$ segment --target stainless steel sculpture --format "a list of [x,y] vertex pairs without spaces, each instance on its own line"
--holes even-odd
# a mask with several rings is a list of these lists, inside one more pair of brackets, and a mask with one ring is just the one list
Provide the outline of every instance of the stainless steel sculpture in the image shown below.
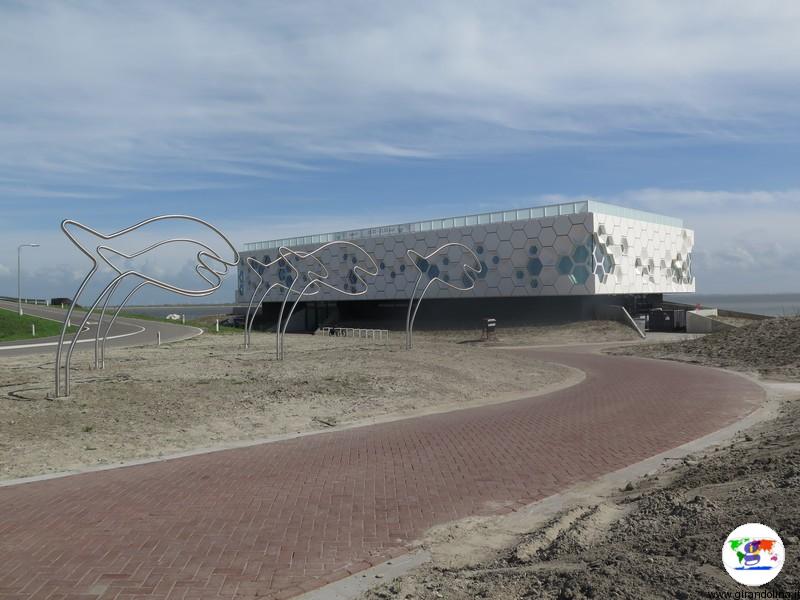
[[[56,351],[55,380],[55,397],[68,396],[70,392],[70,367],[71,357],[78,340],[90,317],[101,301],[105,298],[100,320],[95,335],[95,366],[103,365],[103,361],[98,358],[98,343],[102,342],[100,356],[104,356],[104,345],[113,324],[123,307],[138,290],[148,284],[186,297],[204,297],[219,289],[230,268],[236,266],[240,259],[239,253],[225,236],[214,226],[201,219],[186,215],[161,215],[143,221],[132,226],[110,234],[104,234],[73,220],[63,220],[61,229],[71,242],[92,261],[92,267],[84,278],[73,297],[65,318]],[[142,272],[125,267],[125,262],[169,244],[187,244],[194,247],[192,251],[196,262],[194,270],[205,283],[195,289],[183,288]],[[153,223],[170,220],[188,222],[212,233],[221,247],[220,252],[193,238],[171,238],[148,244],[140,242],[143,248],[127,254],[104,244],[105,241],[129,236]],[[69,346],[64,363],[64,389],[62,395],[61,384],[61,357],[67,328],[75,306],[87,285],[98,269],[98,258],[116,274],[94,301],[86,313]],[[125,278],[141,279],[140,283],[124,297],[109,323],[101,340],[102,321],[110,298]],[[81,231],[100,243],[91,250],[76,238]]]
[[[286,259],[280,256],[268,262],[263,262],[259,261],[253,257],[247,257],[245,261],[249,269],[254,272],[259,281],[254,290],[249,303],[246,315],[244,331],[244,349],[249,348],[251,339],[251,332],[259,306],[263,303],[267,295],[274,289],[280,289],[284,291],[288,294],[290,289],[284,283],[276,282],[268,285],[259,299],[258,303],[253,303],[259,291],[265,284],[263,273],[276,265],[283,266],[287,264]],[[312,293],[306,295],[313,295],[318,293],[318,289]],[[298,254],[307,254],[300,251]],[[320,267],[324,269],[321,263],[319,263]]]
[[[412,346],[413,326],[420,305],[427,291],[434,282],[438,281],[446,286],[459,291],[469,291],[475,287],[475,276],[481,273],[483,267],[474,251],[465,245],[460,243],[451,242],[441,246],[429,254],[424,256],[412,250],[408,250],[406,254],[419,273],[417,280],[411,294],[407,313],[406,328],[406,349],[410,350]],[[475,259],[476,268],[462,262],[464,273],[461,282],[465,285],[459,286],[440,278],[437,267],[436,275],[432,276],[426,285],[415,304],[416,293],[425,274],[430,275],[430,258],[443,251],[448,251],[452,247],[458,247]]]
[[[284,356],[284,338],[290,320],[300,300],[306,295],[314,295],[306,293],[312,289],[316,289],[316,294],[323,286],[349,296],[359,296],[368,292],[368,286],[362,277],[362,273],[373,277],[378,275],[378,267],[373,258],[362,248],[353,242],[345,241],[333,241],[322,245],[310,252],[295,251],[283,246],[279,248],[279,253],[285,260],[294,273],[293,281],[282,302],[277,325],[276,358],[281,361]],[[357,254],[363,255],[374,268],[370,271],[357,264],[358,260],[354,255],[354,265],[349,272],[350,282],[354,288],[359,281],[364,287],[358,291],[350,291],[327,282],[329,275],[328,271],[316,255],[328,248],[337,245],[353,248]],[[292,257],[299,260],[312,259],[323,269],[318,273],[310,269],[301,275],[300,271],[294,263]],[[305,285],[292,305],[287,317],[283,319],[286,304],[290,294],[295,291],[294,286],[301,277],[304,279]]]

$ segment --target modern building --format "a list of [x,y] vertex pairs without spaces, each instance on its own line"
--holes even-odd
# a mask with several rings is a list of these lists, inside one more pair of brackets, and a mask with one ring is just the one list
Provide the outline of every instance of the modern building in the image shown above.
[[[694,234],[680,219],[589,200],[481,214],[251,243],[245,245],[242,257],[252,256],[266,264],[278,259],[280,246],[307,252],[329,242],[352,241],[373,258],[379,270],[376,277],[363,277],[368,287],[364,294],[352,297],[326,287],[303,299],[304,316],[297,321],[309,329],[330,322],[370,320],[403,321],[404,309],[420,272],[407,254],[409,250],[425,257],[450,241],[472,248],[481,267],[472,290],[458,291],[437,282],[431,286],[420,314],[420,322],[446,324],[487,316],[516,321],[543,318],[591,318],[597,306],[612,304],[633,307],[658,304],[663,293],[695,292],[692,260]],[[353,267],[371,268],[365,256],[345,245],[334,244],[316,255],[329,272],[329,280],[350,293],[364,291]],[[464,265],[476,262],[456,246],[418,263],[423,270],[423,284],[434,276],[467,288]],[[237,303],[248,304],[260,277],[243,263],[239,266]],[[268,283],[292,284],[293,271],[281,261],[259,275]],[[277,287],[266,297],[263,308],[264,324],[269,326],[284,293]]]

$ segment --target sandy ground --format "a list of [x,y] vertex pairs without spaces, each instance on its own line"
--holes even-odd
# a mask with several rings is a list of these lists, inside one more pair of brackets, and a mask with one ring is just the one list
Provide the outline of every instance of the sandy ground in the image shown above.
[[[422,332],[417,337],[414,352],[401,351],[402,334],[394,334],[389,345],[358,340],[317,336],[288,336],[286,361],[273,360],[274,335],[254,333],[252,350],[243,351],[240,336],[211,335],[159,347],[109,350],[104,371],[90,370],[90,353],[79,353],[73,358],[72,395],[69,399],[47,400],[52,384],[52,354],[1,360],[0,369],[0,480],[164,455],[191,449],[212,447],[279,434],[328,428],[371,418],[416,414],[512,399],[534,393],[542,393],[577,382],[583,375],[563,366],[534,362],[512,353],[496,353],[485,344],[462,343],[479,338],[477,330],[442,334]],[[599,322],[501,332],[499,342],[526,344],[624,339],[630,335],[624,327],[614,323]]]
[[[714,598],[716,593],[748,591],[734,582],[723,569],[720,558],[723,541],[730,531],[746,522],[763,522],[779,532],[786,547],[786,563],[778,578],[757,591],[797,593],[800,588],[800,394],[794,384],[775,417],[739,434],[733,441],[678,461],[666,461],[664,468],[591,502],[567,507],[552,519],[524,531],[510,530],[501,519],[469,519],[432,530],[419,544],[433,553],[434,561],[396,580],[379,585],[363,596],[363,600],[391,599],[457,599],[488,598],[502,600],[525,598],[564,599],[603,598]],[[779,319],[758,324],[743,338],[738,331],[721,333],[686,342],[626,347],[623,352],[725,366],[797,380],[797,336],[791,337],[800,320]]]
[[496,333],[496,341],[489,343],[481,342],[481,335],[479,331],[471,330],[459,330],[432,332],[419,332],[414,334],[414,339],[431,339],[439,341],[448,341],[458,343],[509,346],[590,343],[620,341],[639,341],[639,336],[630,327],[614,321],[585,321],[558,325],[504,328],[500,327]]

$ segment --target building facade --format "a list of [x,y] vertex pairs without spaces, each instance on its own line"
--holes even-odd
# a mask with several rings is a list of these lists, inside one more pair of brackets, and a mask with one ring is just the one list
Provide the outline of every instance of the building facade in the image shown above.
[[[304,302],[348,302],[408,300],[420,272],[406,253],[409,249],[424,257],[450,241],[466,245],[476,253],[481,268],[472,291],[459,291],[434,283],[425,298],[494,298],[623,295],[646,295],[696,291],[691,259],[695,234],[679,219],[592,201],[586,201],[539,207],[252,243],[246,245],[241,257],[252,256],[266,264],[278,259],[280,246],[308,252],[326,243],[344,240],[355,243],[373,258],[379,270],[376,277],[363,277],[368,287],[365,294],[351,297],[325,287]],[[328,271],[330,281],[345,291],[360,292],[361,283],[354,273],[355,266],[369,267],[365,257],[348,246],[335,243],[317,255]],[[419,265],[423,271],[423,283],[436,276],[467,288],[463,264],[474,264],[474,259],[455,246]],[[260,278],[243,263],[239,267],[236,301],[247,305]],[[267,286],[277,282],[291,285],[294,271],[278,262],[260,274]],[[265,302],[280,302],[284,296],[277,288],[265,298]]]

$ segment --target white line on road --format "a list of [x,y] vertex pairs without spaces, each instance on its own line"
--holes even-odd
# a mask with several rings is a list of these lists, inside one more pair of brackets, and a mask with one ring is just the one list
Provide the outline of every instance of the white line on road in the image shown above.
[[[39,347],[56,346],[59,342],[43,342],[41,343],[16,345],[12,346],[0,346],[0,352],[7,350],[31,348]],[[101,340],[105,339],[110,340],[123,338],[138,334],[146,331],[146,328],[139,326],[135,326],[139,328],[137,331],[117,335],[106,338],[98,338]],[[77,343],[95,342],[95,338],[86,338],[78,341]],[[67,345],[73,342],[70,340],[65,340],[64,344]]]

